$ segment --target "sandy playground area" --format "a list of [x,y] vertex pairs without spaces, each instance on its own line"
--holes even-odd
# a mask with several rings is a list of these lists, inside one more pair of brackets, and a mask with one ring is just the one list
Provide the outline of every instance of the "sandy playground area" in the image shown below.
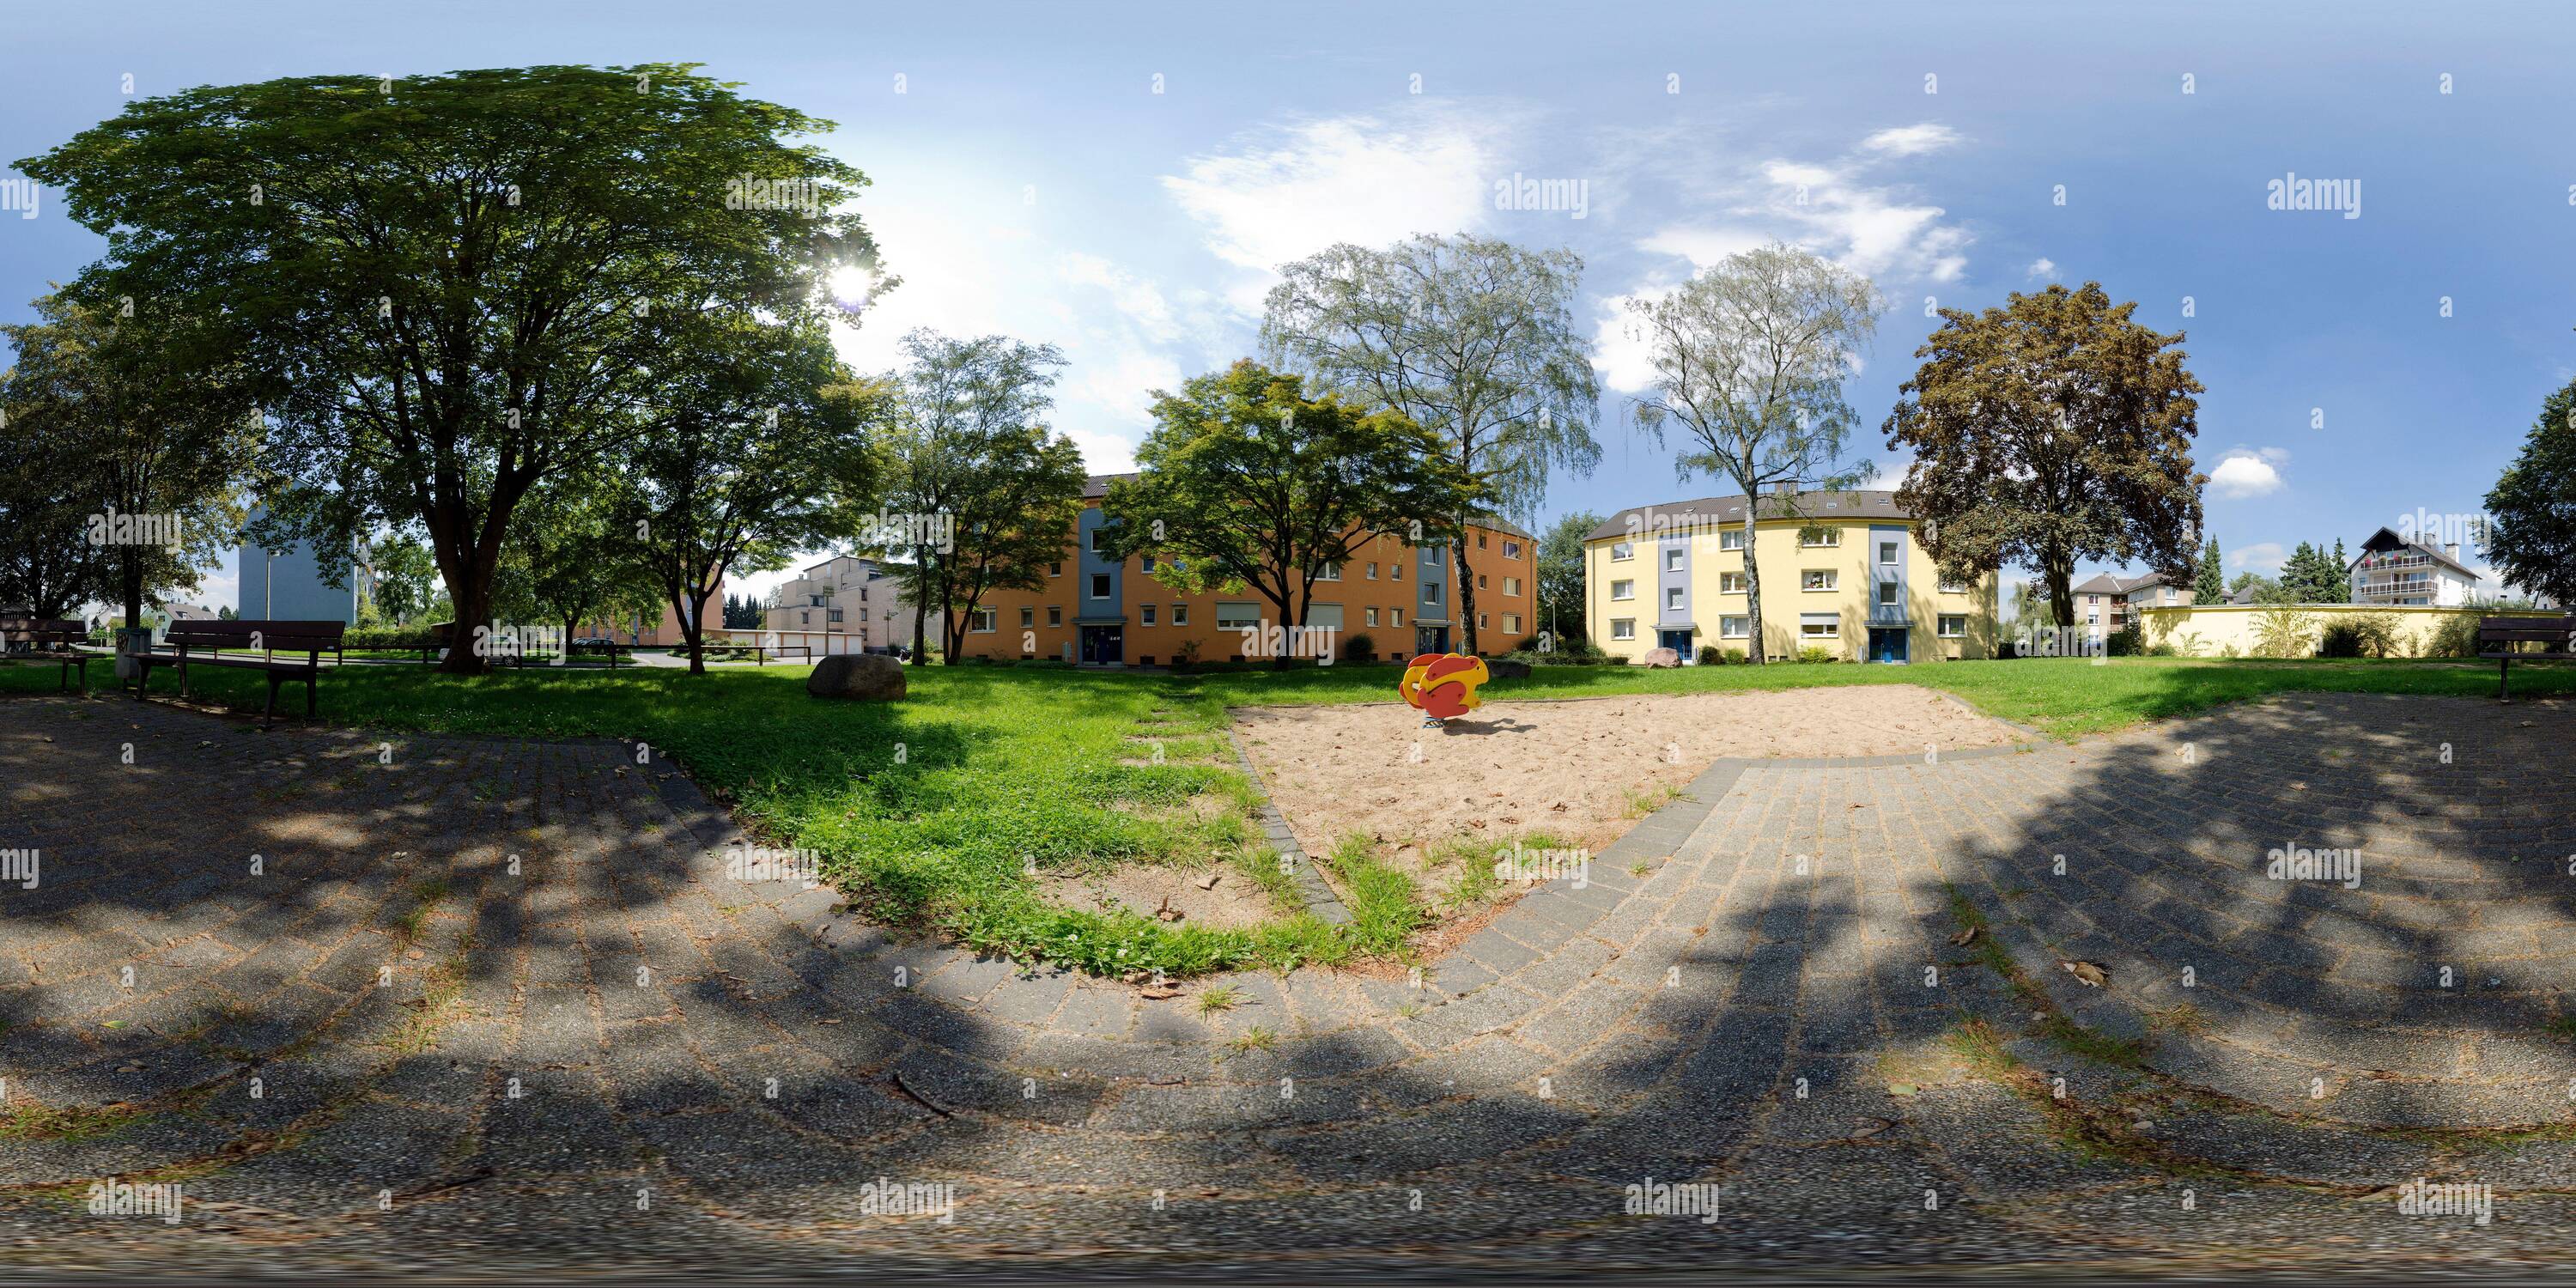
[[1234,724],[1275,803],[1305,850],[1318,854],[1352,831],[1391,844],[1439,844],[1463,837],[1509,838],[1544,832],[1566,845],[1597,849],[1628,829],[1635,809],[1659,805],[1719,758],[1822,757],[1907,754],[2010,743],[2021,735],[1946,695],[1907,684],[1871,684],[1761,692],[1640,695],[1555,701],[1493,701],[1440,730],[1421,729],[1419,714],[1400,703],[1238,709]]

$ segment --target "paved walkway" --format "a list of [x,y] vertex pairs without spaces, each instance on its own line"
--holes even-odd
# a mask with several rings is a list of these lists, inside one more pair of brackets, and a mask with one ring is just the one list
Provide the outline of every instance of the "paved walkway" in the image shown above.
[[[1311,1279],[1320,1272],[1941,1266],[2381,1268],[2565,1255],[2576,1240],[2576,1049],[2551,1029],[2576,964],[2576,779],[2564,706],[2319,694],[2076,745],[1897,764],[1725,763],[1593,863],[1587,883],[1544,886],[1414,981],[1316,972],[1235,978],[1247,1002],[1227,1013],[885,935],[836,913],[829,891],[728,880],[723,851],[744,839],[682,774],[616,743],[553,744],[256,728],[146,702],[33,698],[0,703],[0,848],[40,851],[37,886],[0,885],[1,1266],[305,1270],[398,1265],[513,1275],[565,1269],[808,1273],[956,1259]],[[184,1185],[179,1225],[83,1209],[97,1178]],[[2495,1219],[2401,1215],[2394,1188],[2418,1178],[2492,1186]],[[2359,885],[2267,877],[2271,850],[2359,851]],[[1630,1185],[1715,1185],[1720,1216],[1627,1215]],[[954,1186],[948,1218],[877,1211],[870,1184]],[[2108,986],[2087,988],[2059,960],[2103,966]]]

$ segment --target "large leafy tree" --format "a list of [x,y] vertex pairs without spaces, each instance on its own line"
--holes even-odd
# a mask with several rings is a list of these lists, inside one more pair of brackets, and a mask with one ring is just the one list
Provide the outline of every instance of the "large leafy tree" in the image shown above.
[[437,570],[426,546],[413,536],[397,533],[374,542],[365,555],[373,587],[373,601],[379,613],[394,625],[407,625],[418,619],[428,605]]
[[2491,562],[2504,583],[2566,605],[2576,605],[2576,383],[2552,393],[2528,433],[2523,448],[2484,499],[2489,521],[2480,543],[2481,553]]
[[935,613],[942,622],[943,660],[957,663],[974,612],[985,595],[996,589],[1041,589],[1050,565],[1065,559],[1088,479],[1079,451],[1068,438],[1051,433],[1045,421],[1061,356],[1057,349],[996,336],[957,339],[918,329],[902,341],[909,363],[898,376],[879,456],[884,511],[862,526],[861,548],[893,559],[886,566],[914,611],[914,665],[926,662],[926,620]]
[[[548,478],[597,468],[635,432],[638,410],[651,404],[671,315],[752,308],[786,318],[814,314],[837,265],[873,262],[873,247],[856,216],[835,212],[864,178],[853,168],[793,139],[829,124],[753,98],[684,65],[549,66],[399,78],[318,76],[200,89],[143,101],[18,169],[63,191],[72,217],[109,238],[108,254],[75,288],[85,301],[132,300],[142,316],[222,316],[269,387],[267,459],[292,486],[264,500],[275,524],[344,562],[358,534],[415,523],[425,534],[461,624],[490,621],[492,583],[517,505]],[[484,670],[473,650],[451,649],[445,668]]]
[[[1315,583],[1383,535],[1413,540],[1448,516],[1466,513],[1477,501],[1475,481],[1443,451],[1438,436],[1392,408],[1372,410],[1329,393],[1309,397],[1301,379],[1246,361],[1187,382],[1179,393],[1159,393],[1151,411],[1156,425],[1137,452],[1138,474],[1112,483],[1103,502],[1102,554],[1116,559],[1154,554],[1158,579],[1188,593],[1247,586],[1272,604],[1282,626],[1307,627]],[[1285,668],[1291,660],[1283,649],[1274,665]]]
[[237,481],[254,463],[259,436],[252,415],[250,378],[222,332],[197,315],[90,305],[65,292],[36,300],[38,322],[0,327],[16,348],[17,360],[0,389],[0,406],[11,410],[9,476],[26,478],[29,492],[11,505],[27,507],[38,539],[59,541],[63,519],[77,517],[94,560],[37,551],[27,563],[28,598],[57,602],[70,592],[103,589],[115,596],[128,627],[142,627],[146,598],[195,589],[201,572],[217,562],[244,521]]
[[[1326,387],[1402,413],[1434,432],[1448,461],[1471,478],[1484,504],[1526,521],[1533,520],[1552,468],[1588,475],[1601,456],[1591,431],[1599,397],[1588,345],[1576,330],[1571,308],[1584,264],[1570,249],[1541,252],[1465,235],[1416,237],[1382,250],[1341,244],[1281,268],[1282,280],[1267,297],[1262,339],[1277,362],[1320,379]],[[1449,538],[1467,651],[1478,650],[1474,575],[1462,535],[1471,514],[1444,515],[1435,533]]]
[[497,618],[556,625],[569,641],[581,622],[649,613],[659,618],[662,588],[625,541],[615,508],[621,497],[622,478],[615,474],[558,477],[531,493],[520,505],[494,582],[493,603]]
[[1943,324],[1915,354],[1924,360],[1885,423],[1889,448],[1916,456],[1897,497],[1921,521],[1926,547],[1946,575],[1963,575],[2013,562],[2041,574],[2053,617],[2061,628],[2073,626],[2072,574],[2078,561],[2145,564],[2178,584],[2191,578],[2202,525],[2201,476],[2191,465],[2199,383],[2185,367],[2181,333],[2161,334],[2132,321],[2135,302],[2114,304],[2097,283],[2075,291],[2056,284],[1980,313],[1942,309]]
[[1732,255],[1664,298],[1633,300],[1631,311],[1649,346],[1655,376],[1631,405],[1636,421],[1660,442],[1668,427],[1678,427],[1686,441],[1675,462],[1682,480],[1703,473],[1730,480],[1747,498],[1743,557],[1750,621],[1749,660],[1764,663],[1763,600],[1754,531],[1757,519],[1802,518],[1801,491],[1844,491],[1869,480],[1875,473],[1866,461],[1842,464],[1843,447],[1857,416],[1841,394],[1855,358],[1872,337],[1881,300],[1871,281],[1811,253],[1777,243]]
[[1601,515],[1580,510],[1564,517],[1546,531],[1537,544],[1535,579],[1540,619],[1555,649],[1581,651],[1590,646],[1586,620],[1586,537],[1603,522]]
[[661,365],[660,405],[648,413],[631,456],[619,527],[632,533],[633,553],[674,609],[694,674],[703,674],[706,606],[729,574],[767,572],[787,565],[795,553],[840,535],[871,489],[874,464],[866,435],[886,399],[882,384],[856,381],[834,353],[829,333],[822,324],[781,325],[744,314],[693,318]]

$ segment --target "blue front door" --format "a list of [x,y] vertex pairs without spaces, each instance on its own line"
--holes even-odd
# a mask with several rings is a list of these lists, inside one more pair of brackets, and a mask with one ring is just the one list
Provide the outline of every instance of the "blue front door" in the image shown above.
[[1870,632],[1870,656],[1875,661],[1885,663],[1902,663],[1907,661],[1907,632],[1900,628],[1872,628]]
[[1693,661],[1690,639],[1692,632],[1685,630],[1661,630],[1659,634],[1659,646],[1674,650],[1681,660],[1686,663]]

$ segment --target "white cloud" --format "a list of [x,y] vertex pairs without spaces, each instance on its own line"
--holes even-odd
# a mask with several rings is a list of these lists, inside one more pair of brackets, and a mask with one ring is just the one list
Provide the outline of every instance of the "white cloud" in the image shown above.
[[1187,214],[1206,228],[1208,248],[1221,259],[1254,273],[1226,294],[1237,307],[1255,311],[1276,267],[1339,242],[1381,247],[1413,234],[1453,232],[1481,225],[1490,214],[1492,178],[1500,171],[1492,144],[1495,126],[1452,114],[1427,113],[1409,125],[1367,115],[1307,120],[1236,140],[1230,149],[1191,157],[1162,183]]
[[2225,559],[2227,566],[2232,569],[2267,575],[2277,573],[2286,561],[2287,551],[2278,543],[2264,542],[2244,546],[2227,552]]
[[2285,484],[2278,467],[2287,461],[2288,453],[2282,449],[2267,448],[2252,452],[2241,448],[2230,451],[2210,473],[2210,485],[2223,498],[2238,499],[2268,495],[2281,489]]
[[1862,145],[1865,149],[1897,156],[1912,156],[1936,151],[1956,144],[1961,137],[1947,126],[1928,122],[1909,126],[1886,129],[1867,136]]
[[1645,389],[1656,375],[1652,362],[1652,347],[1630,306],[1634,300],[1658,300],[1673,293],[1675,285],[1644,286],[1634,293],[1608,297],[1601,301],[1593,341],[1593,364],[1605,386],[1615,391],[1635,391]]
[[2051,279],[2055,275],[2057,268],[2053,261],[2045,257],[2041,257],[2033,262],[2026,271],[2027,277],[2040,280]]

